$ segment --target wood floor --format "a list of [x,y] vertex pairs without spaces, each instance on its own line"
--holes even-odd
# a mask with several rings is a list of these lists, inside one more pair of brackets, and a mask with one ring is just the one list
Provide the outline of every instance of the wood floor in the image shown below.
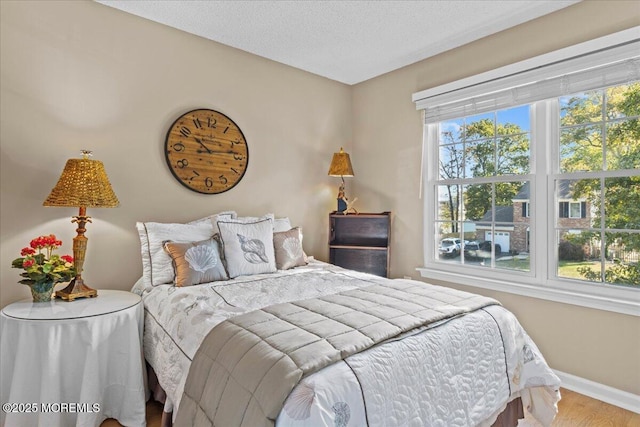
[[640,414],[635,413],[603,402],[565,389],[561,389],[561,394],[562,398],[558,405],[559,413],[551,426],[555,427],[636,427],[640,426]]
[[[562,398],[558,405],[559,407],[559,412],[551,427],[636,427],[640,426],[640,415],[585,396],[565,389],[561,389]],[[146,407],[147,411],[147,427],[160,427],[162,411],[162,406],[156,402],[149,402]],[[119,427],[121,426],[116,420],[107,420],[102,423],[101,427]]]

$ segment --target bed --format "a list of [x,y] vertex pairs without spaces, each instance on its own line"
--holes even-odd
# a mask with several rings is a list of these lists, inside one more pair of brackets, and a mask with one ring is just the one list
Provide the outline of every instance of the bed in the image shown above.
[[[523,418],[518,425],[550,425],[557,411],[560,380],[549,368],[539,350],[510,312],[491,299],[413,280],[388,279],[337,267],[306,256],[302,251],[302,232],[286,220],[273,217],[237,218],[234,212],[225,212],[185,224],[138,223],[143,257],[143,276],[131,289],[142,296],[145,308],[144,354],[162,392],[166,414],[179,425],[278,426],[446,426],[493,425],[507,411],[520,406]],[[339,350],[328,355],[316,350],[305,354],[305,368],[294,375],[283,374],[292,381],[270,378],[261,402],[250,401],[260,394],[258,383],[272,371],[259,372],[261,354],[218,354],[218,360],[206,352],[206,348],[223,348],[210,340],[233,342],[236,335],[258,340],[225,347],[230,349],[276,347],[272,325],[260,320],[267,315],[288,326],[299,316],[303,335],[328,333],[331,347]],[[325,307],[327,302],[346,297],[355,308],[362,306],[367,318],[381,310],[377,298],[382,294],[392,299],[393,318],[408,318],[393,312],[424,298],[429,308],[419,307],[409,316],[415,320],[417,313],[429,313],[428,319],[380,334],[378,329],[371,329],[374,340],[347,352],[351,339],[339,341],[334,330],[345,325],[311,329],[307,325],[323,325],[290,311],[290,307]],[[207,273],[190,270],[179,269],[187,249],[203,241],[218,252],[220,263]],[[354,327],[357,333],[390,321],[373,320],[365,326],[359,318]],[[375,295],[375,309],[355,297]],[[246,414],[253,405],[262,411],[258,419]],[[222,371],[224,381],[207,378],[208,373]],[[251,271],[243,271],[237,259],[249,261]],[[224,394],[233,382],[243,391]],[[256,330],[262,328],[267,336],[256,338]],[[311,313],[327,322],[327,313]],[[279,343],[283,348],[292,342],[288,337]],[[239,331],[232,339],[225,328]],[[254,269],[267,258],[269,266]],[[397,295],[410,295],[398,303]],[[352,314],[341,314],[342,318],[353,319]],[[203,368],[203,360],[215,365]],[[242,322],[250,324],[237,330]],[[249,384],[257,384],[249,393]],[[513,420],[503,425],[517,425]]]

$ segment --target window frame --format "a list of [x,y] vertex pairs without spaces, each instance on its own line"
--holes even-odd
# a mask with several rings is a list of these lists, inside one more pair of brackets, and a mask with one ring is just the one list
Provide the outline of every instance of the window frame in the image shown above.
[[[529,180],[533,197],[528,200],[529,231],[533,238],[529,272],[493,269],[480,269],[462,264],[436,262],[438,236],[436,232],[437,210],[433,205],[437,198],[436,191],[439,173],[438,156],[429,155],[438,151],[438,123],[424,124],[423,166],[421,183],[424,195],[424,266],[416,269],[425,277],[476,287],[632,315],[640,317],[640,289],[615,285],[572,280],[557,277],[556,220],[559,216],[559,203],[555,201],[554,180],[563,176],[553,162],[558,157],[559,145],[559,108],[557,99],[534,102],[531,109],[531,173],[509,177],[521,180]],[[415,94],[412,99],[417,103],[427,92],[431,94],[463,88],[470,85],[511,75],[516,69],[529,70],[554,62],[554,58],[577,56],[620,43],[621,39],[637,42],[637,28],[618,33],[505,67]],[[540,116],[544,120],[535,120]],[[554,209],[546,208],[555,205]]]

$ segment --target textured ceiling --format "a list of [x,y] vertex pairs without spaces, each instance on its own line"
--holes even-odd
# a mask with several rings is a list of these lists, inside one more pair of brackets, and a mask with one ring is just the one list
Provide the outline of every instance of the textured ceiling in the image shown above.
[[434,0],[412,1],[330,1],[326,0],[288,1],[224,1],[202,0],[198,1],[144,0],[95,0],[100,3],[282,63],[348,84],[355,84],[563,8],[580,0],[472,0],[454,1]]

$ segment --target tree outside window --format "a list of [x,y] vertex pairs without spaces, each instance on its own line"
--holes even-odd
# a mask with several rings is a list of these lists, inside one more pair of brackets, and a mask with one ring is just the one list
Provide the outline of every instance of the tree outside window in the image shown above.
[[[640,286],[640,83],[635,83],[591,91],[560,98],[560,172],[566,176],[582,176],[586,178],[575,180],[574,190],[576,196],[586,199],[592,207],[593,215],[590,226],[575,234],[570,240],[585,247],[593,263],[576,268],[582,278],[592,281]],[[572,218],[574,213],[572,204],[571,209]]]
[[[597,90],[558,98],[559,126],[557,173],[553,174],[555,193],[552,197],[558,210],[555,227],[558,251],[558,277],[607,283],[640,286],[640,103],[640,82]],[[528,241],[531,210],[528,180],[531,176],[531,134],[529,122],[530,105],[440,122],[439,152],[438,209],[436,220],[442,237],[455,235],[467,239],[483,240],[484,235],[478,231],[483,226],[488,230],[486,235],[495,235],[498,229],[510,234],[510,239],[516,239],[518,227],[522,229],[522,245],[527,251],[530,246]],[[501,259],[495,259],[491,266],[501,268]],[[511,244],[512,252],[518,254],[518,245]]]

